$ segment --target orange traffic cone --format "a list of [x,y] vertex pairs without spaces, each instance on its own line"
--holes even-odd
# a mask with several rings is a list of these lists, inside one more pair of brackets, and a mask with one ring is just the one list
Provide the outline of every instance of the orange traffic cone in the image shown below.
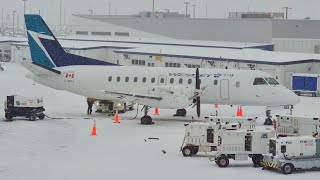
[[237,111],[237,112],[236,116],[240,116],[240,106],[238,106]]
[[240,106],[239,115],[241,118],[243,115],[242,106]]
[[116,110],[116,113],[114,119],[114,123],[120,123],[119,119],[118,110]]
[[218,104],[214,104],[214,108],[219,108]]
[[159,115],[159,111],[157,107],[156,106],[154,113],[154,115]]
[[96,136],[97,135],[96,130],[96,121],[94,120],[93,128],[92,129],[91,136]]

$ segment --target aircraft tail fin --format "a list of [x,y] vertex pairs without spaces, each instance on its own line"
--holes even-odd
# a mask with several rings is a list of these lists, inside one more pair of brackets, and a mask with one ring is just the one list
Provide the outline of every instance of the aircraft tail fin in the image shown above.
[[25,17],[26,26],[28,38],[28,42],[30,47],[32,62],[38,65],[48,68],[54,68],[63,66],[80,65],[98,65],[115,66],[118,64],[114,64],[103,61],[85,57],[72,54],[65,52],[64,50],[54,35],[40,15],[27,14]]

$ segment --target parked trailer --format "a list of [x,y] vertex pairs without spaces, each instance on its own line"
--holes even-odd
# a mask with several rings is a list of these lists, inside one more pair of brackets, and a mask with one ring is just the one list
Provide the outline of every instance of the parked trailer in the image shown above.
[[264,169],[278,170],[285,174],[290,174],[295,171],[300,170],[310,170],[315,169],[320,170],[320,138],[316,138],[311,136],[301,136],[299,137],[293,137],[271,138],[269,141],[269,154],[265,154],[263,160]]
[[14,95],[15,96],[7,96],[7,98],[4,103],[5,111],[5,116],[7,120],[12,120],[13,116],[14,117],[22,116],[28,118],[32,121],[35,121],[37,117],[41,120],[45,118],[43,111],[46,111],[43,107],[43,98],[26,97]]
[[317,74],[292,74],[292,90],[298,95],[307,94],[311,94],[313,98],[317,96],[318,88],[319,75]]
[[214,117],[210,119],[208,117],[206,122],[196,122],[188,124],[185,124],[185,134],[183,142],[181,148],[182,154],[185,156],[190,156],[195,155],[199,152],[208,152],[215,151],[218,144],[218,133],[220,129],[234,130],[241,129],[254,129],[257,118],[231,117]]
[[239,161],[243,161],[248,160],[249,157],[252,158],[252,163],[253,161],[255,167],[262,167],[262,163],[263,155],[267,153],[267,144],[269,139],[276,136],[275,130],[268,128],[266,129],[244,130],[242,129],[234,131],[229,131],[221,130],[219,133],[218,139],[217,154],[214,155],[215,162],[218,166],[223,168],[228,167],[229,163],[229,159],[233,159]]
[[276,117],[276,123],[275,127],[278,135],[281,136],[311,136],[311,135],[315,136],[319,136],[320,126],[320,119],[316,117],[299,116],[287,115],[282,116],[278,115]]

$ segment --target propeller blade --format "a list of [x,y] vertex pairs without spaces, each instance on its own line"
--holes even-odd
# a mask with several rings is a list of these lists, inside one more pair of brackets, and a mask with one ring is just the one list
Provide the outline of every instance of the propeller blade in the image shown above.
[[199,70],[197,67],[196,72],[196,89],[200,89],[200,79]]
[[196,101],[197,107],[197,116],[200,117],[200,97],[197,97],[197,103]]

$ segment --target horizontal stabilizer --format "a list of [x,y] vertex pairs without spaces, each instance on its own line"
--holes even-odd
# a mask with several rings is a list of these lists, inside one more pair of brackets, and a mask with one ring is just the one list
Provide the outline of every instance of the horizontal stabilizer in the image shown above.
[[47,68],[39,64],[37,64],[33,62],[32,63],[30,62],[24,61],[20,63],[22,64],[21,65],[25,67],[25,68],[29,70],[36,75],[41,76],[57,76],[61,74],[61,72],[57,70],[49,68]]

